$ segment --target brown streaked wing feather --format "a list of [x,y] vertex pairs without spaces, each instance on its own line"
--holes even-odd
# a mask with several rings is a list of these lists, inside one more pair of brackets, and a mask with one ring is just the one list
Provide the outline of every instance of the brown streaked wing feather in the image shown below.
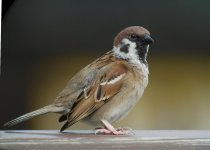
[[[82,97],[84,93],[81,93],[83,89],[82,88],[82,87],[86,87],[89,84],[94,84],[92,83],[95,79],[95,75],[98,73],[98,69],[99,70],[106,65],[114,62],[116,58],[113,56],[113,52],[111,51],[110,51],[106,53],[99,58],[94,61],[81,70],[76,74],[71,79],[67,84],[65,88],[59,93],[54,102],[56,104],[60,104],[68,107],[71,106],[81,98],[77,99],[80,95]],[[92,74],[92,76],[89,75]]]
[[[73,108],[79,103],[79,101],[85,98],[87,99],[89,97],[90,91],[91,88],[87,88],[86,86],[93,84],[95,78],[93,78],[86,75],[89,74],[97,74],[98,70],[99,70],[106,65],[114,62],[117,59],[113,56],[113,52],[111,51],[109,51],[88,65],[79,72],[70,80],[66,86],[63,91],[60,92],[56,99],[54,103],[59,104],[61,104],[68,107]],[[68,119],[68,114],[64,114],[59,118],[59,122],[62,122]],[[86,81],[90,81],[89,82],[87,85]],[[85,88],[86,90],[83,89]]]
[[100,83],[97,88],[95,95],[95,102],[98,102],[102,100],[105,100],[111,97],[117,93],[118,93],[121,88],[121,87],[123,83],[123,79],[126,74],[128,68],[127,67],[123,62],[119,61],[119,62],[114,63],[113,67],[103,75],[100,79]]
[[67,121],[61,129],[62,132],[64,130],[78,121],[88,116],[96,110],[100,108],[105,102],[105,101],[110,99],[113,96],[119,92],[123,84],[123,80],[128,68],[127,67],[124,63],[123,61],[116,61],[102,68],[101,71],[92,86],[90,86],[90,93],[89,91],[90,96],[86,99],[81,99],[72,109],[68,117]]

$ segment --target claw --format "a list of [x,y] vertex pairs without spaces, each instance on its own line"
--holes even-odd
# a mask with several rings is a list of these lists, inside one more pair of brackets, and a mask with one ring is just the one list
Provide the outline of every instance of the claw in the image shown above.
[[135,135],[135,134],[131,128],[129,127],[119,127],[115,130],[120,131],[121,131],[125,133],[125,135]]
[[95,130],[95,134],[105,134],[120,135],[134,135],[134,133],[131,128],[127,127],[121,128],[121,127],[116,129],[107,121],[106,120],[102,120],[102,122],[105,127],[106,128],[96,128]]

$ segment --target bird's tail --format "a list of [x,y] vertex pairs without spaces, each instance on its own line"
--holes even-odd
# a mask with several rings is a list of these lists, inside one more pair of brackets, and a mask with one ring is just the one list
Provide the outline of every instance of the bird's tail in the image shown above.
[[64,107],[60,107],[53,105],[50,105],[46,106],[37,110],[34,111],[21,116],[8,122],[3,125],[9,127],[10,127],[22,122],[23,122],[32,118],[36,116],[42,115],[50,112],[56,112],[54,113],[63,112],[65,110]]

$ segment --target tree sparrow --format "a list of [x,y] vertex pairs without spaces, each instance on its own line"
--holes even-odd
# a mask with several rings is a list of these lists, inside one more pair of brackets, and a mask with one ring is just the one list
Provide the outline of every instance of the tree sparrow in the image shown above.
[[91,63],[80,71],[69,81],[64,89],[58,95],[53,103],[37,110],[26,114],[6,123],[5,126],[9,127],[32,118],[33,117],[51,112],[61,114],[59,121],[60,122],[66,121],[60,131],[62,131],[81,120],[93,125],[98,126],[102,125],[103,127],[96,129],[96,133],[112,134],[116,135],[123,134],[127,134],[128,129],[122,128],[116,129],[110,124],[125,117],[138,101],[141,97],[148,83],[148,65],[146,60],[149,47],[149,45],[155,41],[150,36],[149,31],[142,27],[138,26],[132,26],[126,28],[119,33],[117,35],[114,40],[113,49]]

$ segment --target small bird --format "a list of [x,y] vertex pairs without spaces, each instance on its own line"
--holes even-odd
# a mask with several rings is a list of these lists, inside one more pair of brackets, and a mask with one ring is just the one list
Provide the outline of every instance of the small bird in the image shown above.
[[150,34],[148,30],[140,26],[132,26],[124,29],[114,38],[113,49],[100,57],[85,67],[72,77],[65,87],[58,95],[52,104],[51,104],[39,109],[21,116],[4,124],[5,126],[9,127],[32,118],[36,116],[48,113],[57,113],[61,114],[58,122],[65,122],[60,130],[61,132],[81,120],[89,124],[96,126],[102,126],[95,129],[95,133],[106,134],[121,135],[128,134],[130,129],[126,128],[114,128],[111,124],[125,117],[140,99],[148,83],[148,64],[146,59],[149,47],[154,41],[150,36]]

